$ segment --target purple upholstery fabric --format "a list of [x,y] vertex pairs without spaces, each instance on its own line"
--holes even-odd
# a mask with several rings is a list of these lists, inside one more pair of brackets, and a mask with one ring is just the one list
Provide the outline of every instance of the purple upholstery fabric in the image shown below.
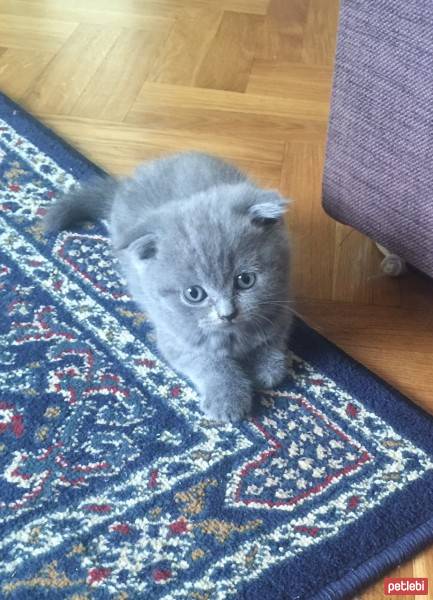
[[433,277],[433,0],[342,0],[327,155],[324,178],[324,207],[331,216],[360,230]]

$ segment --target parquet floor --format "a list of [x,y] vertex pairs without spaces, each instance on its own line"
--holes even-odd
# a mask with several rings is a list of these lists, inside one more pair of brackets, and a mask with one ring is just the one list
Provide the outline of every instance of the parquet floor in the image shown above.
[[[295,199],[289,218],[295,246],[294,281],[298,312],[314,327],[368,367],[433,412],[433,283],[413,273],[398,281],[384,278],[379,270],[380,256],[372,243],[357,232],[332,221],[321,211],[320,192],[338,10],[337,0],[67,0],[0,0],[0,88],[106,169],[117,174],[128,173],[138,161],[190,147],[216,153],[239,164],[266,186],[274,186]],[[433,575],[433,549],[396,571],[393,575],[419,576]],[[362,595],[363,600],[384,598],[381,581]]]

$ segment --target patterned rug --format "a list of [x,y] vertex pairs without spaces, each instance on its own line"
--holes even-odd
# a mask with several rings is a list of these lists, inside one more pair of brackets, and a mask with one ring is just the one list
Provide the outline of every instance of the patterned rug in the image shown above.
[[198,415],[196,393],[158,357],[151,328],[126,295],[114,267],[103,227],[92,226],[44,239],[39,228],[40,217],[59,191],[97,171],[95,167],[4,97],[0,101],[0,167],[1,174],[0,255],[0,594],[2,598],[193,600],[332,599],[349,597],[361,586],[433,540],[433,420],[298,320],[291,343],[296,358],[283,388],[259,394],[259,415],[239,426],[217,425]]

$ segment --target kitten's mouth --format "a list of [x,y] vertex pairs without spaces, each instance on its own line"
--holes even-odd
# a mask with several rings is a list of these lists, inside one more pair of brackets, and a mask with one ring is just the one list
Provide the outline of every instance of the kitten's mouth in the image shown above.
[[237,318],[235,319],[228,320],[224,319],[220,319],[218,322],[218,326],[220,327],[227,328],[233,328],[237,326],[239,322],[239,319]]
[[218,334],[228,334],[233,332],[237,327],[240,321],[236,320],[228,321],[221,320],[217,320],[219,321],[214,322],[213,331]]

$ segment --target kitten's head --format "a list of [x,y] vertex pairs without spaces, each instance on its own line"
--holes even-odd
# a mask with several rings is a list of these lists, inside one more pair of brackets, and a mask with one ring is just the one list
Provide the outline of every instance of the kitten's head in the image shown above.
[[283,217],[287,203],[277,192],[261,190],[249,183],[214,187],[184,201],[177,201],[167,205],[140,227],[142,234],[130,244],[127,251],[133,253],[136,269],[149,304],[149,312],[156,321],[164,320],[174,331],[193,340],[199,337],[241,334],[253,331],[260,335],[277,313],[287,310],[289,255],[287,235]]

